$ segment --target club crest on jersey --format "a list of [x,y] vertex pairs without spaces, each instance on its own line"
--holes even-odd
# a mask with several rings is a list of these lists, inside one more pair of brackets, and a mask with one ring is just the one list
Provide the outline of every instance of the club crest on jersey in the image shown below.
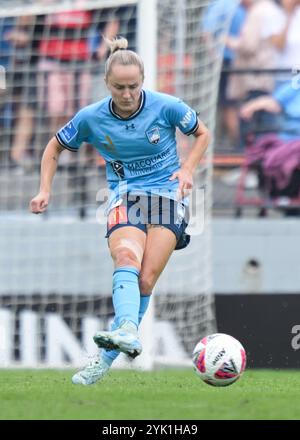
[[160,133],[159,128],[155,127],[147,131],[146,132],[147,137],[150,143],[155,144],[157,144],[159,142],[160,138]]

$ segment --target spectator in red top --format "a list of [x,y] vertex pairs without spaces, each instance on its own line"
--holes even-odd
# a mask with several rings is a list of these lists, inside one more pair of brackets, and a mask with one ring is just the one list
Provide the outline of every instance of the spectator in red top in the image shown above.
[[[39,48],[40,61],[39,68],[44,74],[42,87],[43,95],[42,99],[45,108],[50,118],[49,128],[51,133],[56,132],[57,128],[65,123],[75,113],[77,109],[87,105],[93,100],[92,85],[92,62],[105,62],[108,49],[104,36],[110,40],[115,37],[119,27],[114,19],[109,16],[107,21],[102,23],[99,33],[100,37],[95,60],[95,54],[91,47],[91,36],[95,29],[95,25],[103,15],[101,10],[94,11],[88,10],[78,10],[74,11],[67,11],[50,14],[45,18],[45,24],[44,35]],[[87,63],[91,63],[89,69]]]
[[44,73],[42,87],[45,108],[50,118],[50,127],[51,132],[55,132],[57,127],[65,123],[71,116],[75,112],[77,107],[86,106],[89,99],[90,75],[86,68],[86,64],[90,58],[88,39],[88,32],[92,22],[92,15],[91,11],[65,11],[47,15],[45,19],[45,26],[42,40],[39,47],[40,62],[39,63],[39,70]]

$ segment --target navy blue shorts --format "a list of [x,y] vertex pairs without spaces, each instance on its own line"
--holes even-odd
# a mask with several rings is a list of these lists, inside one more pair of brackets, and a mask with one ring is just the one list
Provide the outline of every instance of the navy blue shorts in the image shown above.
[[108,238],[113,231],[124,226],[133,226],[147,233],[147,225],[161,225],[169,229],[175,234],[177,242],[175,249],[181,249],[187,246],[190,241],[190,237],[185,231],[188,224],[188,209],[183,203],[172,200],[168,198],[156,195],[137,195],[125,194],[118,206],[114,206],[109,213],[107,224],[107,232],[106,237]]

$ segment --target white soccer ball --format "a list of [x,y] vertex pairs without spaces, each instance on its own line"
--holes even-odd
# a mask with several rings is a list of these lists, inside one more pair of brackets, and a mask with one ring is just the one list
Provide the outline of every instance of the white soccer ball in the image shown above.
[[205,337],[198,342],[193,352],[193,364],[196,372],[204,382],[213,386],[227,386],[233,383],[239,379],[246,367],[246,353],[244,348],[240,342],[230,335],[219,333],[215,333]]

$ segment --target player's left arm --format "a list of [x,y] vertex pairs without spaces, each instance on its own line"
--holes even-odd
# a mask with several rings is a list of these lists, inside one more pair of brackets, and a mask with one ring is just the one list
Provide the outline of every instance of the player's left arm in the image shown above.
[[203,122],[198,119],[198,125],[197,130],[192,134],[195,138],[190,152],[187,158],[180,169],[173,173],[169,180],[178,179],[179,183],[178,191],[181,197],[183,197],[187,195],[193,187],[193,175],[203,156],[209,144],[210,138],[210,134],[208,129]]

